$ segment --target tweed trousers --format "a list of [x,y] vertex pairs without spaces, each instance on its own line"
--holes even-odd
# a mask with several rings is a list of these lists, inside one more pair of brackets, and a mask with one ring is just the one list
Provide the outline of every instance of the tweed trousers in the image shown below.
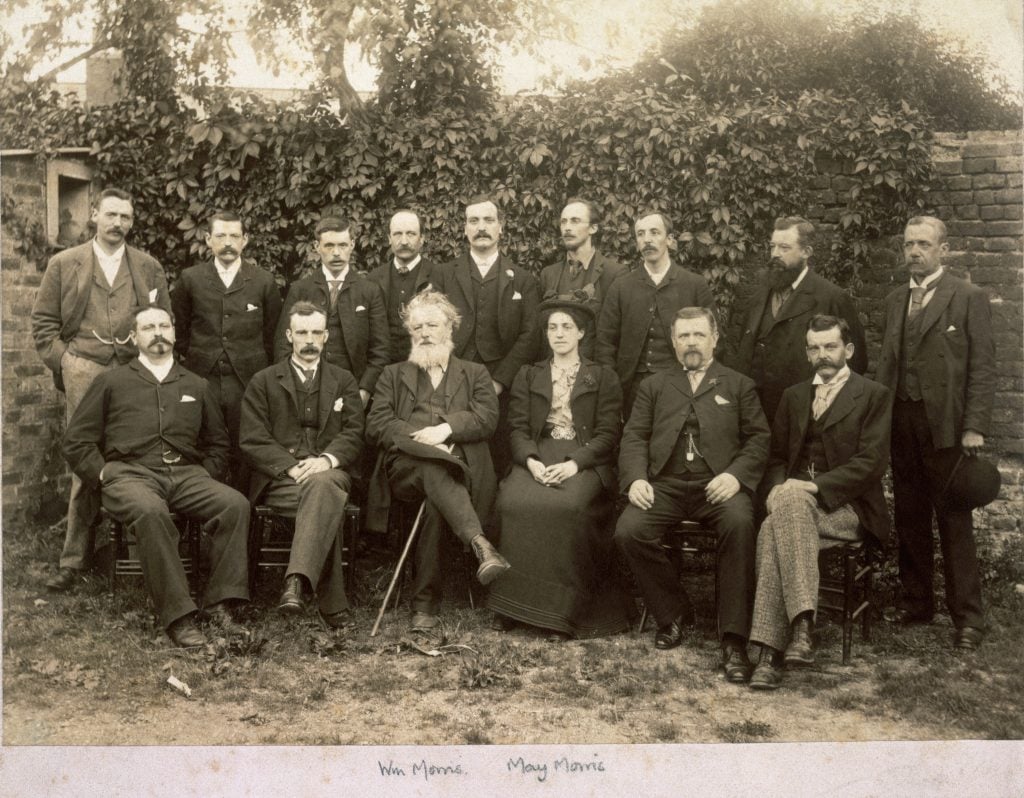
[[813,495],[799,488],[781,486],[770,493],[767,505],[768,513],[758,534],[756,565],[757,580],[750,640],[780,650],[785,649],[789,639],[791,621],[802,612],[816,611],[819,587],[818,552],[840,542],[859,540],[862,536],[857,515],[849,505],[844,505],[832,512],[822,510]]

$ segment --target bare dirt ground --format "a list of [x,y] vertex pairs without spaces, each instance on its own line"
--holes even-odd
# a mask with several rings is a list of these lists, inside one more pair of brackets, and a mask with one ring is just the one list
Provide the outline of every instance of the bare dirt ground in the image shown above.
[[[363,598],[347,630],[330,632],[314,617],[285,620],[269,609],[280,583],[272,576],[246,614],[252,640],[215,638],[204,650],[176,651],[153,623],[145,595],[136,587],[111,596],[103,579],[96,574],[71,595],[54,597],[39,587],[47,572],[45,535],[21,548],[5,536],[3,624],[3,744],[10,745],[291,744],[336,745],[846,741],[1024,737],[1024,691],[1007,647],[1020,651],[1022,600],[993,610],[993,631],[980,653],[963,656],[950,651],[948,622],[901,631],[881,621],[867,644],[856,635],[852,664],[842,666],[838,627],[822,626],[816,667],[787,674],[782,690],[764,694],[725,682],[720,672],[711,606],[699,603],[700,623],[678,650],[655,652],[651,632],[560,644],[548,643],[537,630],[490,631],[486,611],[467,607],[465,585],[453,579],[443,616],[448,640],[442,656],[426,656],[404,642],[409,621],[405,607],[389,613],[381,636],[368,638],[388,569],[370,564],[355,593]],[[191,686],[190,699],[165,684],[172,675]]]

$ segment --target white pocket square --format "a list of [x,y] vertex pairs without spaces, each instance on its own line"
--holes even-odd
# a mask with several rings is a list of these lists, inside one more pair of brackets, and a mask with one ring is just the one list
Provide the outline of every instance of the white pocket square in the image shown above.
[[152,289],[149,293],[149,302],[154,304],[157,300],[158,294],[158,289]]
[[947,328],[946,332],[949,332],[956,331],[957,327],[956,329],[955,325],[951,325]]
[[520,292],[516,291],[513,294],[512,299],[513,301],[517,301],[522,299],[522,296]]
[[194,402],[198,401],[192,396],[187,394],[183,394],[181,398],[181,403]]
[[505,273],[510,278],[514,278],[514,273],[512,269],[507,269]]
[[258,310],[258,306],[250,303],[247,303],[246,310],[249,312],[253,311]]
[[720,405],[726,405],[730,404],[729,400],[728,400],[720,395],[716,394],[714,397],[715,402]]
[[365,311],[366,310],[365,306],[360,305],[355,308],[355,312]]
[[344,402],[344,398],[339,398],[334,402],[333,409],[334,412],[340,412],[343,408]]

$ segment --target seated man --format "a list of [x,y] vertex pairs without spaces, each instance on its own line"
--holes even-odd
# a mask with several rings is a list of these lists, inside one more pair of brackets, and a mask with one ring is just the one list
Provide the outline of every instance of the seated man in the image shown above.
[[719,333],[713,312],[701,306],[679,309],[670,328],[677,365],[643,380],[621,440],[619,460],[620,486],[630,499],[617,524],[614,537],[637,581],[645,601],[658,625],[654,647],[665,650],[680,645],[683,625],[693,622],[693,610],[669,558],[661,543],[662,535],[683,520],[694,520],[711,526],[717,534],[718,623],[726,678],[732,682],[747,682],[751,671],[746,646],[754,588],[755,530],[751,498],[764,472],[770,433],[752,380],[712,360]]
[[883,544],[891,529],[881,481],[887,466],[890,438],[891,403],[888,389],[851,371],[846,362],[855,354],[850,328],[843,318],[819,314],[810,319],[806,333],[807,355],[816,375],[787,389],[782,396],[774,425],[766,482],[770,489],[767,501],[768,514],[761,527],[757,543],[757,585],[750,639],[761,645],[761,654],[749,686],[756,689],[776,689],[782,677],[783,647],[786,666],[813,664],[812,630],[819,588],[818,551],[832,542],[859,540],[862,528]]
[[498,421],[498,401],[485,366],[453,357],[452,335],[459,322],[459,313],[444,295],[429,288],[409,301],[403,316],[412,341],[409,361],[386,366],[378,382],[367,421],[368,436],[382,449],[371,488],[371,505],[387,506],[391,494],[403,501],[426,502],[423,528],[415,551],[415,574],[412,592],[412,631],[434,638],[438,624],[442,574],[439,561],[442,523],[446,522],[457,537],[471,546],[480,563],[476,578],[487,585],[509,568],[507,562],[484,536],[480,519],[490,514],[497,486],[488,443]]
[[212,538],[209,578],[204,593],[205,613],[231,633],[246,631],[232,620],[228,603],[248,599],[247,546],[250,506],[243,495],[216,480],[226,467],[229,442],[221,412],[205,381],[173,361],[174,331],[172,315],[162,307],[148,306],[136,311],[130,336],[140,352],[133,361],[97,376],[74,413],[65,436],[64,453],[73,471],[89,486],[100,484],[102,506],[136,535],[143,575],[161,623],[176,646],[201,646],[207,641],[192,619],[197,608],[189,594],[186,575],[177,551],[178,533],[170,513],[180,513],[203,521]]
[[340,534],[352,481],[350,474],[361,454],[364,419],[358,384],[351,373],[321,358],[328,334],[326,313],[311,303],[302,301],[291,305],[285,333],[292,348],[291,356],[257,373],[247,387],[242,403],[240,444],[252,470],[249,497],[253,503],[262,502],[278,513],[295,518],[295,528],[283,592],[277,608],[285,613],[300,614],[305,610],[305,596],[318,582],[330,554],[330,575],[320,597],[319,610],[330,627],[342,626],[349,611],[344,589]]

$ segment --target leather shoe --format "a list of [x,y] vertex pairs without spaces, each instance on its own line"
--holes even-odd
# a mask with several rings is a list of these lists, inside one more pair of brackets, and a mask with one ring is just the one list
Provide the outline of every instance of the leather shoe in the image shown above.
[[286,577],[284,588],[277,607],[279,611],[286,614],[297,615],[301,614],[305,611],[304,590],[302,575],[296,574],[291,574]]
[[236,622],[225,602],[219,602],[204,609],[208,619],[220,626],[228,635],[240,635],[247,636],[249,633],[245,627]]
[[471,542],[472,550],[480,563],[476,575],[479,582],[484,585],[488,585],[510,568],[510,564],[493,546],[483,535],[476,535]]
[[774,690],[778,688],[783,678],[783,658],[778,651],[766,645],[762,645],[758,663],[750,678],[749,685],[751,689],[760,690]]
[[746,645],[733,642],[726,642],[722,649],[722,664],[725,675],[727,681],[733,683],[747,683],[750,679],[753,668],[746,651]]
[[513,619],[495,612],[490,623],[491,630],[501,632],[507,632],[513,629],[517,622]]
[[554,630],[549,632],[545,639],[549,643],[558,644],[567,642],[571,640],[572,636],[570,634],[560,631]]
[[667,650],[681,645],[683,634],[683,616],[680,616],[665,626],[659,627],[656,633],[654,645],[657,650]]
[[431,634],[439,625],[439,616],[419,611],[413,613],[410,631],[414,633],[419,632]]
[[322,618],[329,627],[333,629],[339,629],[351,622],[351,614],[349,610],[343,610],[333,613],[321,613]]
[[76,569],[65,567],[60,567],[56,575],[48,580],[45,584],[48,590],[52,592],[65,592],[71,589],[80,576],[80,572]]
[[196,627],[191,615],[186,615],[173,622],[166,630],[167,635],[177,647],[185,648],[200,647],[207,643],[206,636]]
[[934,616],[930,613],[912,610],[907,608],[899,608],[893,614],[884,616],[886,620],[899,625],[930,624]]
[[809,666],[814,664],[814,655],[812,635],[813,631],[813,622],[810,613],[803,613],[793,621],[791,641],[785,651],[784,659],[786,666]]
[[970,651],[976,650],[982,641],[984,636],[983,630],[973,627],[965,627],[956,630],[954,638],[954,648],[959,650]]

